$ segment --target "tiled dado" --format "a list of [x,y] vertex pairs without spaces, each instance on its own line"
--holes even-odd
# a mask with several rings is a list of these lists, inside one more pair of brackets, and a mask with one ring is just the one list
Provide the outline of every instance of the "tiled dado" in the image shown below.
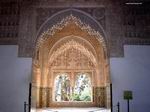
[[52,88],[45,87],[47,88],[43,87],[40,87],[32,86],[32,99],[31,104],[32,102],[32,107],[37,107],[38,108],[45,107],[49,107],[49,103],[51,99],[52,94],[51,96],[52,92]]
[[94,100],[96,101],[94,101],[97,107],[106,107],[106,91],[105,87],[94,87],[94,92],[93,96],[94,94]]
[[[48,107],[90,107],[94,106],[99,107],[107,107],[107,101],[106,103],[107,98],[107,94],[106,87],[93,87],[93,102],[67,102],[63,103],[53,102],[52,99],[52,88],[47,87],[43,88],[45,87],[32,87],[32,106],[35,107],[39,108]],[[39,98],[37,97],[38,95],[39,97]]]

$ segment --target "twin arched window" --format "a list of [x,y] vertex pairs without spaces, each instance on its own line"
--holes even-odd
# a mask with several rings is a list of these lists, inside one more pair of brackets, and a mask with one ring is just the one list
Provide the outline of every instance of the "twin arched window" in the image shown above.
[[[67,73],[60,73],[56,76],[54,84],[55,86],[54,91],[55,89],[54,93],[55,92],[54,100],[58,102],[69,101],[92,101],[92,88],[90,75],[87,73],[79,73],[75,74],[75,78],[74,79],[70,79],[69,74]],[[74,85],[71,85],[71,84],[73,80]]]

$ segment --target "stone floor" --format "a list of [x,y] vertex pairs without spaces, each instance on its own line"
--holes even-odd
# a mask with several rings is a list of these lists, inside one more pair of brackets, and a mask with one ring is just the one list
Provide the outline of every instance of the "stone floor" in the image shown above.
[[110,109],[101,108],[93,107],[91,108],[50,108],[40,109],[34,110],[36,109],[32,109],[31,112],[110,112]]

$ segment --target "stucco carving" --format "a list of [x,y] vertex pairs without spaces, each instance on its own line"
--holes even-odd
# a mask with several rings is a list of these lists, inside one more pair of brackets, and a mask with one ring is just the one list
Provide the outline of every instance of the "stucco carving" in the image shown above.
[[[37,42],[36,48],[37,50],[40,46],[41,43],[42,45],[45,40],[46,42],[47,37],[48,39],[50,35],[51,37],[52,36],[58,31],[63,29],[64,27],[73,22],[74,23],[82,30],[85,31],[87,31],[88,34],[92,36],[95,36],[99,41],[102,45],[105,51],[106,51],[107,47],[106,49],[106,43],[104,39],[98,31],[96,31],[93,29],[88,25],[84,23],[79,19],[71,14],[72,15],[67,16],[67,17],[62,19],[61,21],[56,24],[52,26],[53,27],[47,30],[48,31],[43,32],[39,38],[39,40]],[[48,35],[48,36],[44,36],[47,35]]]
[[[105,31],[107,35],[106,37],[108,42],[110,57],[123,56],[123,45],[127,44],[132,45],[150,45],[149,32],[149,23],[150,23],[148,19],[150,15],[148,14],[149,7],[143,5],[139,7],[130,7],[124,4],[123,5],[121,1],[116,3],[109,0],[87,0],[89,1],[81,0],[83,1],[77,0],[70,1],[62,0],[58,1],[54,0],[49,0],[51,1],[46,0],[42,1],[38,0],[22,1],[16,1],[14,0],[13,9],[9,11],[11,7],[11,2],[3,0],[0,3],[1,8],[0,9],[1,20],[0,21],[0,44],[10,45],[11,44],[19,44],[19,56],[28,57],[33,57],[35,49],[34,50],[37,37],[37,30],[50,18],[60,12],[66,9],[76,9],[81,11],[89,15],[100,24]],[[80,19],[87,24],[98,31],[99,27],[92,23],[90,23],[89,18],[86,18],[86,16],[83,16],[83,13],[77,14],[75,10],[73,15]],[[64,18],[70,14],[63,13],[62,15],[53,19],[49,26],[50,26],[61,20],[58,18]],[[103,31],[99,31],[102,36],[104,37]],[[47,29],[45,24],[44,28],[45,27]],[[44,32],[45,30],[40,31]]]

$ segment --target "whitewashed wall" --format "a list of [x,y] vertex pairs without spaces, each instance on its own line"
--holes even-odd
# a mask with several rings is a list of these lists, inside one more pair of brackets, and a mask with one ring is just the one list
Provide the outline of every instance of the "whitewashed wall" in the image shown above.
[[14,45],[10,45],[8,46],[4,45],[0,45],[0,112],[23,112],[23,108],[24,102],[28,100],[28,85],[31,77],[31,73],[32,59],[30,58],[20,58],[16,55],[18,55],[18,47]]
[[127,112],[127,103],[124,99],[123,101],[123,91],[126,90],[132,90],[133,92],[133,99],[130,103],[131,112],[150,112],[150,46],[136,46],[130,45],[132,46],[126,46],[124,47],[124,51],[125,57],[121,58],[112,58],[110,59],[111,69],[111,76],[113,87],[113,99],[114,105],[119,101],[121,105],[121,112]]

